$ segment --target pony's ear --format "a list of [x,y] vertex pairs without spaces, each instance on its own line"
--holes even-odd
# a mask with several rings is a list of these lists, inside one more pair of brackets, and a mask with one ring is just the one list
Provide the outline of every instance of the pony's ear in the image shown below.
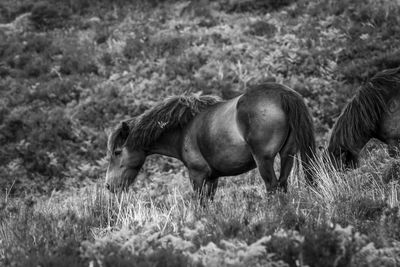
[[122,122],[120,135],[122,139],[122,140],[126,140],[128,138],[130,131],[130,130],[129,126],[127,122]]

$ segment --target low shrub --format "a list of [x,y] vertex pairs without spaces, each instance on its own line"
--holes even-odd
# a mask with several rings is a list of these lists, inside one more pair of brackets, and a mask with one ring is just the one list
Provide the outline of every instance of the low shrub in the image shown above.
[[127,10],[127,7],[143,8],[143,10],[150,7],[150,8],[155,7],[159,4],[161,4],[164,2],[174,2],[174,0],[51,0],[52,3],[55,3],[55,5],[65,5],[69,9],[75,14],[83,15],[88,14],[104,13],[106,9],[108,11],[116,7],[121,11]]
[[228,1],[222,4],[221,5],[222,9],[227,11],[228,12],[239,12],[237,13],[246,12],[269,12],[277,10],[281,8],[289,5],[296,2],[298,0],[244,0],[246,1],[239,0],[235,0],[233,1]]
[[32,56],[27,63],[23,68],[23,74],[28,76],[29,77],[40,77],[40,76],[48,74],[50,71],[51,65],[51,61],[50,63],[49,59],[43,57],[37,54],[33,54]]
[[78,120],[83,125],[92,127],[96,129],[102,129],[106,127],[105,123],[109,123],[113,121],[115,117],[119,116],[120,117],[126,114],[132,114],[131,116],[137,115],[133,111],[138,107],[134,105],[129,106],[125,103],[121,101],[121,96],[118,87],[114,86],[109,87],[105,86],[94,89],[97,91],[97,95],[89,98],[84,101],[82,101],[75,107],[74,118]]
[[36,1],[34,0],[25,0],[21,1],[7,0],[3,0],[0,4],[0,23],[9,23],[13,21],[18,15],[29,12],[32,8]]
[[60,73],[67,75],[78,74],[98,74],[99,69],[95,61],[91,58],[90,58],[85,57],[81,58],[79,53],[77,52],[78,53],[64,55],[61,61],[60,69]]
[[39,173],[46,176],[61,176],[66,167],[66,165],[69,160],[69,151],[75,149],[74,141],[76,137],[72,131],[70,119],[66,116],[65,112],[61,107],[50,111],[43,111],[32,109],[28,109],[20,113],[16,113],[9,118],[9,122],[20,121],[23,128],[24,135],[22,141],[21,139],[16,148],[17,154],[23,161],[23,166],[30,172],[35,173]]
[[160,35],[150,40],[150,45],[151,45],[154,52],[157,57],[161,57],[176,56],[182,53],[186,47],[190,45],[190,41],[191,37],[190,36],[170,35]]
[[[180,15],[181,16],[186,16],[190,18],[202,18],[200,22],[200,24],[206,27],[211,25],[217,22],[213,19],[212,13],[212,9],[210,8],[209,1],[190,1],[188,5],[187,5],[181,10]],[[201,25],[198,26],[202,27]]]
[[385,211],[380,223],[380,227],[383,229],[386,238],[389,238],[389,240],[400,240],[400,214],[399,207],[395,207],[385,210]]
[[24,45],[23,52],[35,52],[39,54],[42,53],[48,53],[53,50],[56,49],[52,47],[53,41],[51,37],[49,35],[45,34],[29,34],[28,36],[24,37],[25,39],[26,44]]
[[32,77],[36,78],[49,73],[52,65],[52,61],[51,57],[56,51],[49,36],[41,34],[28,33],[23,35],[16,35],[7,37],[4,43],[0,44],[0,58],[5,62],[6,66],[14,70],[7,73],[10,75],[20,77]]
[[273,253],[272,259],[276,261],[282,260],[290,266],[296,266],[301,254],[302,250],[302,246],[304,241],[304,237],[297,232],[293,231],[281,230],[271,236],[271,240],[266,244],[266,249],[269,253]]
[[350,224],[358,226],[359,222],[371,221],[375,221],[381,217],[387,206],[386,201],[379,199],[375,200],[369,197],[359,196],[348,196],[348,198],[343,198],[339,200],[336,205],[336,215],[334,218],[338,223],[343,224]]
[[30,18],[36,28],[40,30],[45,30],[64,27],[67,26],[67,21],[71,15],[71,11],[64,5],[61,4],[55,5],[46,1],[42,1],[35,3],[32,9]]
[[59,70],[61,74],[67,75],[80,74],[78,75],[89,74],[99,74],[99,68],[93,45],[89,43],[84,44],[80,44],[74,39],[66,40],[61,49],[62,55],[60,62]]
[[[190,263],[189,258],[180,252],[176,252],[171,249],[156,249],[153,253],[146,255],[142,254],[134,255],[128,251],[121,251],[117,247],[115,250],[111,249],[106,255],[102,264],[103,265],[94,265],[99,266],[111,267],[115,266],[124,267],[130,267],[134,262],[134,266],[147,267],[181,267],[192,266],[188,263]],[[200,267],[204,266],[199,263],[195,267]]]
[[133,38],[131,37],[127,39],[125,46],[123,50],[123,54],[126,58],[131,60],[138,59],[142,59],[147,57],[148,55],[148,47],[149,45],[146,38]]
[[[355,46],[357,47],[353,49],[358,49],[362,51],[353,51],[353,56],[348,57],[347,53],[346,51],[345,61],[340,68],[343,79],[350,83],[362,83],[373,77],[377,72],[383,69],[399,67],[400,63],[400,51],[396,50],[383,52],[379,51],[371,51],[368,49],[363,50],[360,46]],[[357,56],[357,58],[353,57],[358,54],[363,54]],[[352,49],[347,52],[352,52]]]
[[260,21],[250,24],[250,28],[247,33],[256,36],[263,36],[267,38],[273,38],[277,30],[276,26],[275,26],[272,24],[265,21]]
[[191,54],[185,54],[180,56],[172,57],[174,56],[167,57],[166,64],[168,66],[166,69],[166,74],[169,78],[174,79],[178,76],[185,77],[189,77],[193,75],[199,68],[208,62],[206,58],[200,54],[189,53]]
[[304,263],[312,267],[327,266],[325,267],[344,266],[350,266],[350,261],[353,254],[353,245],[351,241],[351,237],[342,236],[336,232],[330,227],[326,225],[324,225],[306,232],[302,251],[304,259]]

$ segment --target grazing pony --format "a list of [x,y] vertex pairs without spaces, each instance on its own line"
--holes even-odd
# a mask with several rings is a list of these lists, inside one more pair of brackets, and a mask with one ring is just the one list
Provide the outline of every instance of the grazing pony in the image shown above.
[[[272,191],[279,187],[286,191],[288,177],[292,168],[294,157],[300,151],[307,181],[312,183],[312,175],[308,165],[315,153],[314,130],[311,117],[301,96],[290,88],[276,83],[265,83],[249,88],[244,94],[223,102],[215,96],[176,96],[165,100],[140,116],[121,123],[109,136],[108,145],[109,164],[106,176],[106,187],[112,192],[127,188],[135,179],[147,156],[155,153],[176,158],[182,161],[187,168],[193,188],[199,195],[201,202],[204,196],[213,198],[218,182],[218,177],[237,175],[258,167],[259,171],[268,191]],[[281,162],[280,179],[276,177],[273,166],[274,158],[280,152]]]
[[354,168],[358,166],[358,159],[360,152],[365,145],[371,138],[375,138],[389,145],[389,154],[394,157],[399,147],[400,135],[400,66],[399,68],[389,69],[379,72],[366,84],[362,87],[344,109],[338,118],[333,128],[328,146],[328,151],[331,161],[337,169]]

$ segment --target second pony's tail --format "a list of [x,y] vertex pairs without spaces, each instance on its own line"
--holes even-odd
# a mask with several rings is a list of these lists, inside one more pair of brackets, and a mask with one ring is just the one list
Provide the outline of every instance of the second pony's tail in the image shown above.
[[295,91],[289,88],[281,93],[281,101],[282,107],[288,117],[290,129],[290,131],[294,134],[296,145],[300,153],[302,165],[304,170],[306,181],[311,185],[315,186],[314,174],[312,171],[311,163],[315,158],[316,150],[313,121],[309,111],[301,95]]

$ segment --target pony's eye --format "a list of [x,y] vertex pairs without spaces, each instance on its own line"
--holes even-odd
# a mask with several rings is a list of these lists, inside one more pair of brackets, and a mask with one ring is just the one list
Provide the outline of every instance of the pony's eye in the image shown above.
[[114,156],[118,156],[121,155],[122,151],[123,150],[115,150],[114,152]]

